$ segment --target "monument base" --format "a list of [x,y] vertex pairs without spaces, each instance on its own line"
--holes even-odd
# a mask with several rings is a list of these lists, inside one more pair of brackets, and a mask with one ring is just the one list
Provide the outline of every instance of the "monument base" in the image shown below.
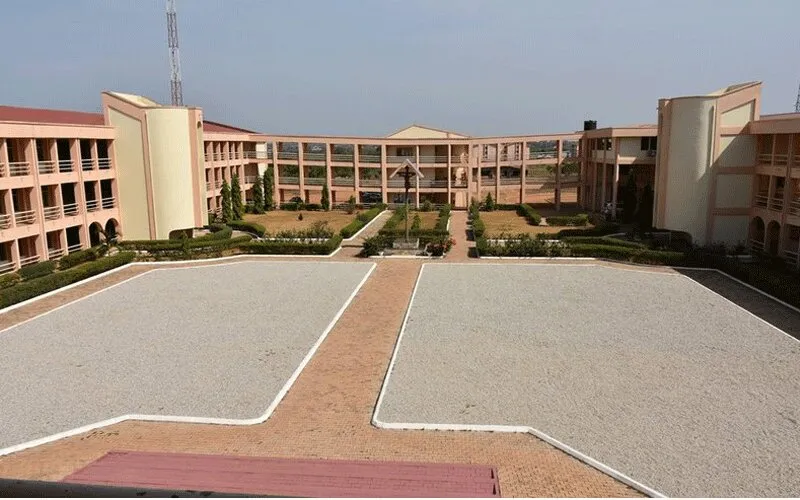
[[419,247],[419,238],[413,239],[408,242],[404,240],[395,240],[393,243],[392,248],[396,250],[417,250]]

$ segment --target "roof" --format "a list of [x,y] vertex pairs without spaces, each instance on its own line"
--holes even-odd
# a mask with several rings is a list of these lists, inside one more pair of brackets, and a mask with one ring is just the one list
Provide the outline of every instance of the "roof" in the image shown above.
[[60,124],[82,125],[93,126],[104,126],[105,122],[103,114],[74,111],[19,107],[9,106],[0,106],[0,121],[35,123]]
[[467,138],[469,136],[451,131],[442,129],[435,128],[417,124],[411,124],[387,136],[387,138]]
[[203,131],[207,133],[230,133],[251,134],[255,134],[256,132],[232,126],[212,121],[204,120],[203,123]]

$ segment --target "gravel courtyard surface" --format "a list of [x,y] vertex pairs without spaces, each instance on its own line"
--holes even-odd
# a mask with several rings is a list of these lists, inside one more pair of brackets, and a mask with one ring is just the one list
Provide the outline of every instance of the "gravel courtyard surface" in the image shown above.
[[800,496],[800,344],[684,276],[580,266],[552,265],[467,265],[425,264],[396,361],[378,417],[382,422],[409,423],[525,425],[539,430],[669,496]]
[[372,264],[359,263],[291,262],[245,262],[225,265],[152,271],[125,283],[0,333],[0,402],[0,449],[121,415],[136,414],[243,419],[260,417],[367,273]]

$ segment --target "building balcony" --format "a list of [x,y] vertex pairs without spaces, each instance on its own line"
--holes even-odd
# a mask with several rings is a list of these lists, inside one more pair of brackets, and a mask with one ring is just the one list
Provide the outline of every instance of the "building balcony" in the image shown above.
[[501,177],[500,180],[500,184],[503,185],[521,185],[521,177]]
[[494,186],[496,183],[496,179],[493,177],[482,177],[481,176],[480,181],[481,186]]
[[373,164],[377,164],[381,163],[381,156],[379,155],[359,155],[359,163]]
[[20,267],[23,267],[27,265],[33,264],[39,261],[40,259],[38,255],[33,255],[31,256],[20,256]]
[[299,185],[299,177],[288,177],[280,176],[278,179],[278,184],[287,185]]
[[104,170],[110,169],[111,167],[111,159],[109,158],[99,158],[98,161],[98,165],[99,169]]
[[36,213],[32,210],[16,212],[15,211],[14,218],[17,225],[30,225],[36,223]]
[[[462,158],[460,155],[456,156],[455,155],[450,157],[451,164],[456,164],[461,165],[462,163]],[[469,156],[470,155],[466,154],[463,157],[463,164],[468,166],[469,162]]]
[[215,187],[215,183],[213,182],[206,182],[206,190],[209,191],[213,190]]
[[[354,179],[352,178],[332,178],[332,185],[335,186],[342,186],[351,187],[355,185]],[[378,181],[379,186],[380,185],[380,181]]]
[[30,175],[31,171],[28,162],[10,162],[8,165],[8,171],[10,176],[23,176]]
[[429,164],[446,164],[448,157],[446,156],[436,156],[426,155],[419,157],[419,162]]
[[323,185],[326,183],[326,179],[322,178],[306,177],[304,180],[304,184],[309,185]]
[[216,180],[214,184],[215,189],[220,188],[222,187],[223,181],[221,180]]
[[324,153],[304,153],[303,156],[303,160],[312,161],[325,161],[326,159],[326,154]]
[[43,207],[43,216],[45,220],[54,220],[60,218],[62,215],[62,211],[61,207],[57,206],[53,206],[49,207]]
[[[405,186],[405,180],[403,179],[399,179],[396,178],[392,179],[388,179],[387,182],[387,187],[391,187],[395,188],[397,187],[404,188]],[[415,181],[411,179],[411,187],[413,188],[415,185]]]
[[63,212],[64,216],[73,216],[77,215],[81,212],[77,203],[72,203],[70,204],[65,204],[63,207]]
[[764,250],[764,245],[762,241],[759,241],[755,239],[750,239],[750,246],[752,251],[756,253],[762,253]]
[[12,216],[9,214],[0,214],[0,229],[8,229],[11,227],[12,223]]
[[258,178],[258,176],[245,176],[244,179],[245,184],[254,184]]
[[332,154],[331,157],[331,161],[338,162],[351,162],[355,159],[353,154]]
[[100,209],[100,200],[96,199],[92,199],[94,200],[87,200],[86,203],[86,211],[88,212],[92,212],[96,211]]
[[72,160],[70,159],[67,159],[63,160],[59,160],[58,163],[58,171],[61,173],[68,173],[73,171],[73,167]]
[[48,258],[51,260],[58,258],[64,255],[66,251],[62,248],[54,248],[50,249],[49,247],[48,252]]
[[245,151],[243,154],[244,159],[271,159],[272,157],[271,153],[266,151]]
[[51,174],[56,173],[57,167],[55,161],[49,160],[43,160],[37,162],[38,170],[39,174]]
[[67,247],[67,253],[73,253],[81,250],[82,249],[82,245],[81,243],[77,243]]
[[757,158],[759,163],[762,163],[771,164],[772,160],[772,156],[771,153],[759,153]]
[[277,159],[280,160],[297,160],[298,158],[298,153],[294,152],[278,152]]
[[111,209],[115,207],[116,203],[115,198],[113,197],[106,197],[108,198],[103,198],[101,202],[102,209]]
[[0,261],[0,274],[3,274],[14,271],[15,267],[14,263],[10,261]]
[[783,165],[787,165],[788,161],[788,154],[777,154],[773,155],[773,165],[779,166]]
[[381,187],[382,182],[381,179],[360,179],[359,181],[359,185],[363,187]]
[[410,161],[414,162],[416,158],[415,156],[387,156],[386,160],[388,164],[389,163],[393,164],[398,163],[402,163],[406,160],[410,160]]
[[81,159],[82,170],[87,171],[92,170],[93,168],[93,160],[91,159],[83,159],[82,161]]
[[754,206],[762,208],[767,208],[768,204],[768,197],[766,194],[762,194],[760,193],[754,197]]
[[448,186],[448,182],[445,178],[445,180],[423,179],[419,179],[419,188],[445,188]]
[[500,161],[522,161],[523,159],[521,155],[502,153],[500,156]]
[[451,182],[451,188],[464,188],[468,187],[468,185],[467,180],[454,180],[452,181]]
[[800,216],[800,198],[798,198],[790,202],[789,209],[788,211],[790,215],[799,216]]

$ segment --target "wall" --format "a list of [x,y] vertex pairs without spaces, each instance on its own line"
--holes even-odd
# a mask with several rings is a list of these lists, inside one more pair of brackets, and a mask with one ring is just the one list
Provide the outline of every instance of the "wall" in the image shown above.
[[634,157],[644,159],[648,159],[655,160],[651,157],[647,157],[647,151],[641,150],[641,137],[624,137],[619,139],[619,153],[621,157],[628,157],[626,158]]
[[152,109],[147,111],[148,136],[150,145],[150,158],[156,231],[156,239],[167,239],[171,230],[195,227],[194,206],[194,197],[192,175],[191,143],[189,127],[190,123],[187,109],[174,108]]
[[150,239],[147,201],[147,188],[145,174],[145,151],[142,135],[143,124],[138,120],[109,107],[109,120],[111,125],[115,126],[117,134],[114,144],[117,174],[117,182],[120,210],[122,233],[124,239]]
[[422,138],[462,138],[465,136],[426,128],[417,126],[411,126],[387,137],[392,138],[415,139]]
[[749,135],[739,135],[735,136],[724,136],[720,138],[720,149],[717,161],[718,166],[723,167],[746,167],[755,165],[757,146],[755,136]]
[[721,114],[720,123],[721,127],[736,126],[742,126],[753,120],[755,105],[755,101],[751,101],[738,107],[729,110]]
[[727,216],[716,215],[713,228],[713,242],[721,242],[731,246],[740,243],[746,243],[748,231],[749,217],[745,215]]

